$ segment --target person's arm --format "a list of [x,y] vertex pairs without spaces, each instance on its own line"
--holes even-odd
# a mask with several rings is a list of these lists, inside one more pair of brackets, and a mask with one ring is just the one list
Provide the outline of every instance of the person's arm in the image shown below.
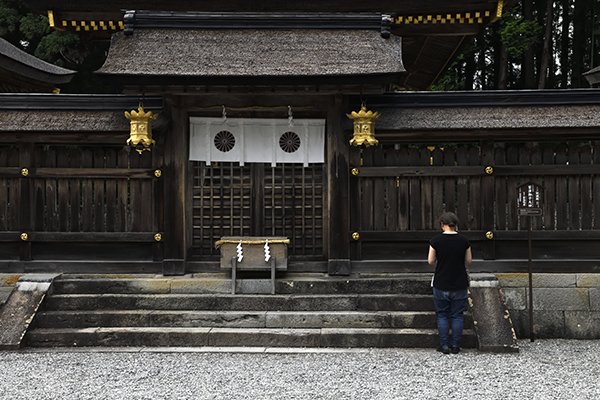
[[470,266],[472,262],[472,254],[471,247],[470,247],[466,250],[465,255],[465,264],[466,266]]
[[436,252],[434,248],[430,245],[428,255],[428,264],[433,266],[434,264],[435,266],[437,258],[436,256]]

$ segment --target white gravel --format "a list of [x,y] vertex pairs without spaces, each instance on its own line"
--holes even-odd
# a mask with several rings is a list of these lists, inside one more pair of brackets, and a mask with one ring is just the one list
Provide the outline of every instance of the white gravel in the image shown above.
[[539,340],[534,343],[520,340],[521,352],[517,354],[485,354],[470,350],[457,355],[444,355],[433,350],[415,349],[391,349],[326,353],[268,354],[263,353],[141,352],[73,352],[69,351],[29,352],[0,352],[0,399],[267,399],[503,399],[600,399],[600,341]]

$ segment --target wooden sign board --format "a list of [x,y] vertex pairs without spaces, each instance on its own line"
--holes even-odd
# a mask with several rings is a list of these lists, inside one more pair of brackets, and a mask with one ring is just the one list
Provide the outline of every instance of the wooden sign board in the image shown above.
[[535,217],[543,215],[542,206],[544,198],[544,188],[540,185],[530,182],[517,187],[517,205],[518,215],[521,216]]

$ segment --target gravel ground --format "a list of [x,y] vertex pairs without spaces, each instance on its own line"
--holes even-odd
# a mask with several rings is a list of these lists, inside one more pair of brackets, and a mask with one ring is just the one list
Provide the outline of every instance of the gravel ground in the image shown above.
[[485,354],[470,350],[457,355],[443,355],[432,350],[414,349],[391,349],[339,352],[272,354],[261,353],[151,352],[74,352],[70,351],[18,352],[0,352],[0,399],[264,399],[520,399],[600,399],[600,341],[539,340],[534,343],[520,341],[521,352],[517,354]]

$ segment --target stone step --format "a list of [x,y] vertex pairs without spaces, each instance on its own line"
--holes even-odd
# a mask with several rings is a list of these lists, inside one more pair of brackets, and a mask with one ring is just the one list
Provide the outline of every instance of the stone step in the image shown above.
[[[422,311],[362,311],[219,311],[202,311],[182,310],[178,311],[162,310],[105,310],[101,311],[48,311],[39,313],[36,317],[35,324],[37,328],[73,328],[96,327],[234,327],[259,328],[430,328],[435,329],[435,313]],[[465,326],[472,326],[472,320],[468,314],[465,317]]]
[[93,294],[50,295],[45,304],[45,310],[49,311],[58,310],[101,310],[105,309],[152,310],[216,310],[249,311],[312,311],[316,310],[325,311],[433,311],[433,302],[430,295],[382,294],[294,295],[257,295],[193,294],[105,294],[101,295]]
[[[216,346],[224,347],[235,346],[283,347],[404,347],[435,348],[438,342],[437,333],[435,329],[342,329],[338,328],[304,329],[238,328],[204,328],[126,327],[55,329],[36,329],[28,333],[27,338],[28,345],[36,347],[81,346],[176,346],[183,347]],[[463,340],[463,348],[475,347],[476,339],[472,330],[465,330]]]
[[[122,279],[95,279],[91,278],[65,279],[56,280],[53,285],[54,294],[135,294],[167,294],[188,293],[192,294],[231,293],[231,280],[224,276],[199,278],[144,278]],[[303,278],[277,279],[276,284],[276,294],[319,294],[368,293],[427,294],[431,293],[429,273],[404,277],[380,278]],[[271,281],[267,279],[238,279],[235,293],[271,293]]]

